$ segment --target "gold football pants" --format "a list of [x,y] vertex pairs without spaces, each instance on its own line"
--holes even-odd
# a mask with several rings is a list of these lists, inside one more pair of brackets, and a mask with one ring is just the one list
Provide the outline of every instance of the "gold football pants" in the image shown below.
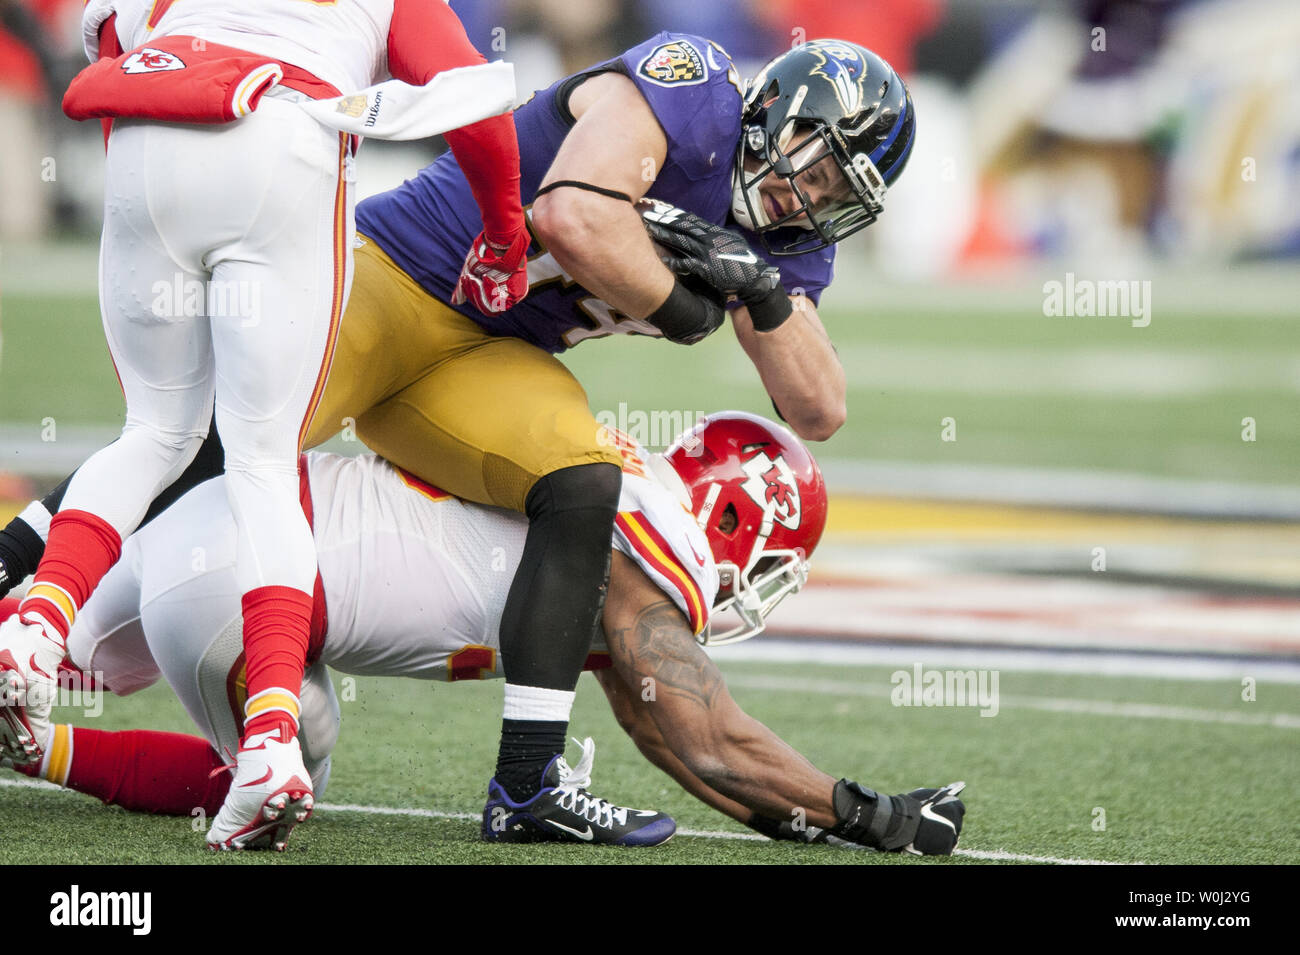
[[568,466],[602,462],[621,465],[618,449],[601,438],[602,430],[590,411],[584,389],[558,358],[520,339],[490,335],[472,321],[428,294],[372,241],[362,236],[363,245],[355,251],[355,275],[325,390],[304,444],[312,448],[341,430],[351,429],[373,451],[418,477],[461,498],[522,511],[528,493],[539,477]]

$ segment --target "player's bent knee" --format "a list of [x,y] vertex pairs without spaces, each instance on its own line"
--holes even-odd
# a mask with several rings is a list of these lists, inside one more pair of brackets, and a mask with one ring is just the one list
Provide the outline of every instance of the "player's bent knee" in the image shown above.
[[185,459],[186,463],[196,456],[207,435],[206,430],[171,428],[148,424],[130,423],[123,431],[122,440],[126,442],[150,445],[158,456],[165,459]]
[[125,429],[119,443],[120,447],[119,454],[130,455],[133,461],[138,462],[137,473],[149,476],[156,484],[151,498],[160,490],[172,484],[185,470],[197,456],[207,434],[171,431],[144,425],[138,425]]

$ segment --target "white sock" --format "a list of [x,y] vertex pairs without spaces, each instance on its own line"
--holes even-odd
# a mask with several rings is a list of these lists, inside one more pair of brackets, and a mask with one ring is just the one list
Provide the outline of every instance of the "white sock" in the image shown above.
[[518,685],[507,683],[505,689],[503,719],[515,720],[568,722],[576,692]]

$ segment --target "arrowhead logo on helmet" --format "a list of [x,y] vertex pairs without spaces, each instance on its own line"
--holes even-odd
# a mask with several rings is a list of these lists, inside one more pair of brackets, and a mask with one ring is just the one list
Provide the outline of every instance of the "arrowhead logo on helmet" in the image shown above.
[[774,520],[791,530],[798,530],[800,523],[800,506],[797,482],[789,466],[781,454],[773,460],[763,451],[741,464],[743,470],[749,477],[741,486],[752,500],[761,508],[774,507]]

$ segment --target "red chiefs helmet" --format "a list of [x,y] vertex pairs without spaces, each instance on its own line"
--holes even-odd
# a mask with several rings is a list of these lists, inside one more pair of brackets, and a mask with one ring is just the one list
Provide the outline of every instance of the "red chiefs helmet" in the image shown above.
[[709,646],[738,642],[763,631],[767,616],[786,595],[798,591],[807,580],[808,559],[822,536],[828,510],[823,476],[811,454],[789,430],[757,415],[733,411],[707,415],[664,453],[690,494],[692,512],[705,532],[719,571],[720,583],[714,614],[733,609],[740,616],[740,624],[722,633],[713,632],[712,624],[701,634],[701,642]]

